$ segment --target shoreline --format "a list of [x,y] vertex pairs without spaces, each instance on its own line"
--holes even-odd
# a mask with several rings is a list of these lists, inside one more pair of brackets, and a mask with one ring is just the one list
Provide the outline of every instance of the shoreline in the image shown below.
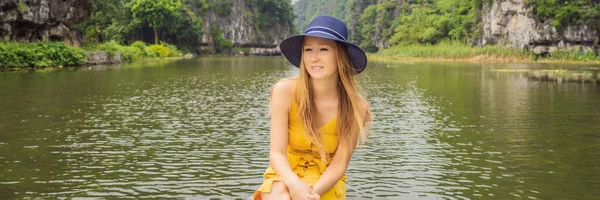
[[596,55],[594,51],[558,49],[548,53],[540,54],[528,49],[523,49],[508,47],[497,45],[475,46],[458,41],[447,40],[433,45],[426,44],[424,45],[420,44],[398,45],[383,49],[375,53],[368,54],[369,59],[381,61],[408,61],[412,62],[419,61],[444,62],[458,62],[481,63],[554,63],[577,64],[600,64],[600,55]]
[[[446,63],[444,62],[483,63],[491,64],[498,63],[532,63],[541,64],[545,63],[552,64],[577,64],[596,65],[600,64],[600,60],[589,60],[585,61],[569,60],[564,60],[549,58],[545,58],[535,59],[531,58],[525,59],[507,56],[505,57],[496,56],[480,55],[456,58],[449,58],[446,56],[406,56],[380,55],[377,53],[367,53],[367,57],[369,61],[380,62],[438,62]],[[172,60],[189,59],[201,57],[223,56],[228,57],[246,57],[241,55],[206,55],[202,56],[196,55],[187,54],[183,55],[168,57],[143,57],[134,59],[134,60],[111,64],[91,65],[62,65],[50,67],[0,67],[0,72],[23,70],[59,69],[62,68],[92,68],[95,66],[120,65],[122,63],[144,62],[162,60]],[[263,56],[266,57],[274,57],[272,56]]]
[[385,62],[455,62],[478,63],[539,63],[562,64],[600,64],[600,61],[593,60],[589,61],[584,61],[564,60],[548,58],[534,59],[505,58],[492,56],[480,55],[468,57],[460,58],[449,58],[442,56],[399,56],[380,55],[374,54],[367,54],[368,61]]
[[138,58],[134,60],[116,63],[107,64],[83,65],[63,65],[47,67],[34,67],[36,66],[28,67],[0,67],[0,72],[21,71],[42,71],[46,70],[67,69],[72,68],[70,69],[80,68],[84,69],[85,68],[89,69],[96,68],[103,68],[109,66],[119,66],[122,64],[127,63],[125,64],[143,62],[143,63],[148,62],[171,61],[175,60],[188,59],[192,59],[198,56],[191,56],[193,57],[185,56],[176,56],[174,57],[161,57],[163,58],[155,57],[154,58],[150,57]]

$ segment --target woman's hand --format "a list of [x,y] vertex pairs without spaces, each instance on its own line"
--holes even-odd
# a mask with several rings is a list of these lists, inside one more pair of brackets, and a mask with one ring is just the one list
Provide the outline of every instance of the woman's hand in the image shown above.
[[315,199],[313,194],[316,194],[312,188],[313,187],[305,183],[299,179],[298,179],[291,182],[290,182],[286,185],[288,188],[290,196],[292,200],[311,200]]
[[310,192],[310,193],[311,194],[307,195],[307,199],[310,200],[320,200],[320,195],[317,194],[314,189],[312,185],[309,184]]

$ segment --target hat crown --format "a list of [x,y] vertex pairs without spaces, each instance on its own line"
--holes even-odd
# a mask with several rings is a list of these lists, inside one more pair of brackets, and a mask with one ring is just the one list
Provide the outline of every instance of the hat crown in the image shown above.
[[323,16],[318,16],[313,19],[306,27],[304,33],[309,34],[315,32],[319,32],[327,34],[332,36],[340,40],[348,41],[348,33],[346,24],[342,21],[332,16],[322,15]]

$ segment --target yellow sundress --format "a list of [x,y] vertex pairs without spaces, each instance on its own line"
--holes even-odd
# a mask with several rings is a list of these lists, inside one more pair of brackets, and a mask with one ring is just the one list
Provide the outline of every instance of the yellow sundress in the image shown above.
[[[325,164],[321,161],[317,147],[311,143],[309,139],[305,135],[301,118],[297,114],[297,104],[293,101],[290,109],[288,121],[288,136],[287,155],[290,166],[295,174],[305,183],[314,185],[326,169],[336,151],[339,141],[336,132],[337,117],[333,119],[326,124],[319,128],[324,146],[325,153],[327,153],[329,157]],[[254,194],[252,199],[257,200],[261,200],[261,192],[270,192],[274,181],[282,181],[281,177],[274,171],[270,164],[264,175],[264,182]],[[346,194],[345,182],[346,184],[346,173],[342,177],[331,189],[321,196],[321,200],[332,200],[345,199]]]

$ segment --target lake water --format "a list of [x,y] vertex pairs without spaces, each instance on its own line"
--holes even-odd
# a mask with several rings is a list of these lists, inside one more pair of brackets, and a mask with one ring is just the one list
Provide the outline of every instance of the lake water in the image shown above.
[[[195,59],[142,62],[105,67],[6,72],[0,74],[0,199],[79,197],[113,198],[117,197],[217,199],[247,199],[262,182],[262,174],[268,165],[269,118],[267,111],[268,95],[273,84],[280,79],[297,75],[299,71],[280,57],[208,57]],[[374,120],[368,142],[355,152],[348,170],[347,194],[349,199],[481,199],[598,199],[600,184],[600,85],[597,65],[551,64],[499,64],[400,62],[372,62],[359,78],[374,115]]]

